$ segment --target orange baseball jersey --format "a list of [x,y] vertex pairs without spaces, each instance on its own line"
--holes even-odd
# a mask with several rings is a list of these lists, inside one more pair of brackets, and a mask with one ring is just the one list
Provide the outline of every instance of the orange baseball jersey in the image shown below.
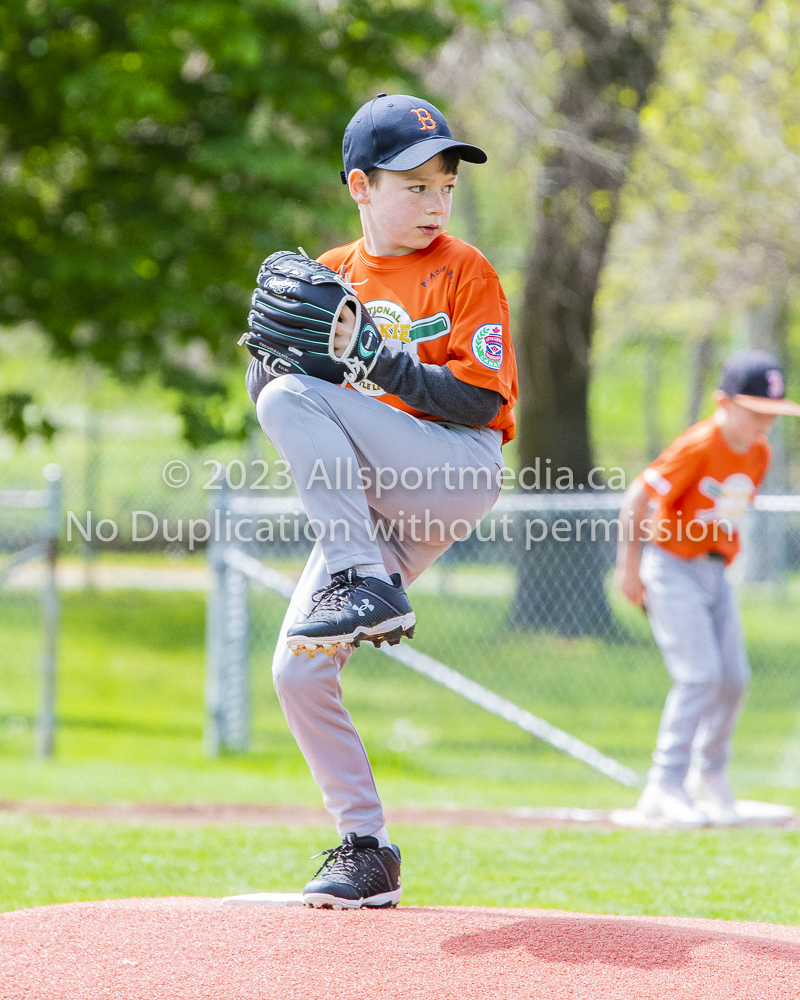
[[730,564],[740,548],[739,527],[769,466],[771,451],[767,436],[762,436],[744,454],[732,451],[713,416],[696,424],[680,435],[641,475],[647,493],[656,504],[654,516],[655,542],[681,558],[694,558],[712,551],[720,552]]
[[[498,391],[505,402],[489,426],[502,431],[504,444],[515,436],[515,421],[512,409],[517,399],[517,371],[510,333],[509,309],[496,272],[479,250],[443,231],[426,249],[399,256],[377,257],[366,252],[362,239],[322,254],[318,260],[337,271],[342,267],[377,323],[382,335],[401,349],[417,354],[424,364],[447,365],[455,377],[465,383]],[[440,420],[413,408],[369,382],[362,382],[353,388],[423,419]]]

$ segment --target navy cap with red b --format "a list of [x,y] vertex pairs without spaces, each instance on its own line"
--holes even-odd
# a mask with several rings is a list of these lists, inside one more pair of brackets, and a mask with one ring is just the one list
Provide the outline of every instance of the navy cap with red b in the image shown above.
[[736,402],[748,409],[761,413],[777,415],[800,415],[800,405],[785,398],[783,373],[778,359],[767,352],[750,349],[735,352],[727,358],[723,365],[719,386],[722,391]]
[[487,159],[486,153],[478,147],[453,139],[444,117],[436,107],[425,100],[407,95],[392,95],[380,94],[357,111],[346,128],[343,141],[344,170],[340,174],[345,185],[351,170],[358,168],[365,172],[377,168],[393,171],[411,170],[448,149],[454,149],[462,160],[483,164]]

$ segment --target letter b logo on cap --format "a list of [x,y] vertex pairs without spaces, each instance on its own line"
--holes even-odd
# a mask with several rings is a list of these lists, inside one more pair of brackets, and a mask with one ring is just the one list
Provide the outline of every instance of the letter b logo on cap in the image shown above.
[[767,393],[770,398],[782,398],[784,394],[784,387],[782,375],[780,371],[775,369],[768,369],[765,373],[767,381]]
[[435,130],[437,126],[437,123],[426,109],[419,108],[417,109],[411,109],[410,113],[416,114],[421,124],[421,130]]

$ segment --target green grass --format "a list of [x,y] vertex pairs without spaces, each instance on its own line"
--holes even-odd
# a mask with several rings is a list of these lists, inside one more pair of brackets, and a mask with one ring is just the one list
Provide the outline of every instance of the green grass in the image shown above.
[[[644,616],[615,602],[615,608],[630,638],[627,644],[606,643],[592,638],[568,639],[551,634],[513,631],[506,628],[509,598],[423,594],[413,596],[419,624],[413,645],[642,773],[646,770],[670,682]],[[354,657],[342,678],[346,695],[377,766],[398,767],[397,756],[387,752],[386,738],[398,716],[407,717],[431,738],[428,746],[403,754],[402,767],[414,767],[420,776],[464,776],[549,786],[548,793],[563,802],[559,784],[574,801],[610,801],[626,792],[605,792],[605,783],[586,768],[421,678],[369,648]],[[732,770],[739,789],[763,789],[774,781],[780,760],[796,726],[800,704],[800,676],[796,669],[796,650],[800,641],[797,596],[766,600],[757,594],[747,594],[743,600],[753,677],[748,705],[736,737]],[[278,598],[263,596],[253,602],[255,632],[266,669],[284,606]]]
[[[184,592],[65,592],[58,705],[60,725],[54,760],[33,759],[31,721],[35,700],[34,667],[39,648],[38,605],[30,594],[5,591],[0,609],[0,638],[4,652],[0,690],[0,794],[3,798],[90,802],[235,802],[319,804],[319,795],[280,714],[267,667],[284,602],[267,594],[253,598],[254,747],[251,753],[210,760],[203,756],[204,595]],[[800,922],[796,892],[798,833],[742,830],[656,835],[632,831],[392,828],[405,853],[406,902],[551,907],[614,913],[662,913]],[[373,651],[363,648],[344,673],[345,698],[370,753],[386,805],[469,806],[483,808],[563,805],[605,807],[632,805],[637,795]],[[0,814],[0,908],[113,896],[184,894],[211,895],[298,887],[314,868],[308,857],[335,839],[324,829],[141,826]],[[421,595],[414,599],[421,619],[420,646],[576,733],[596,737],[597,745],[632,761],[644,760],[654,737],[664,687],[648,689],[659,663],[646,643],[614,648],[588,640],[482,633],[503,609],[500,599]],[[746,756],[739,793],[800,805],[798,789],[774,789],[758,775],[769,775],[794,723],[794,627],[797,617],[788,606],[754,599],[745,606],[759,663],[753,697],[737,734],[737,761]],[[418,747],[390,745],[399,719],[409,720],[412,734],[428,739]],[[465,639],[456,651],[441,638],[443,621]],[[609,692],[627,697],[627,707],[611,702]]]
[[[537,830],[484,831],[464,828],[436,829],[397,826],[392,832],[404,851],[404,905],[472,905],[555,908],[598,913],[678,915],[800,924],[800,903],[795,889],[800,869],[800,833],[711,831],[666,835],[627,831]],[[336,839],[319,828],[222,826],[184,827],[106,823],[0,815],[0,910],[86,899],[143,896],[190,895],[214,897],[253,891],[297,891],[315,870],[310,856]]]
[[[253,665],[254,711],[252,752],[211,761],[203,756],[204,595],[184,592],[65,592],[58,701],[59,728],[56,759],[42,762],[32,758],[33,665],[36,656],[19,656],[15,684],[5,685],[0,731],[0,793],[3,797],[87,801],[225,801],[319,803],[319,796],[286,725],[272,690],[269,666],[273,637],[255,633]],[[497,807],[516,805],[629,805],[634,794],[370,649],[361,651],[345,675],[346,700],[365,739],[387,803],[446,804]],[[36,648],[34,614],[25,623],[6,601],[0,608],[0,635],[29,636],[28,654]],[[398,719],[409,719],[431,742],[417,748],[393,750],[386,744]],[[284,605],[278,598],[264,597],[257,600],[257,620],[276,628]]]
[[[35,701],[34,665],[38,651],[38,608],[30,595],[8,591],[0,608],[0,632],[7,650],[0,693],[0,794],[7,798],[34,797],[80,800],[241,801],[319,803],[318,794],[283,719],[271,685],[269,661],[285,602],[273,595],[253,596],[253,751],[212,761],[203,756],[204,595],[184,592],[65,592],[58,703],[60,727],[55,761],[32,760],[32,720]],[[344,673],[345,700],[367,745],[386,802],[393,804],[447,804],[494,807],[528,805],[625,806],[633,803],[636,794],[369,648],[361,648]],[[629,624],[640,632],[629,646],[503,631],[505,599],[419,594],[414,600],[421,626],[414,644],[642,772],[647,765],[668,680],[641,618]],[[746,606],[756,674],[751,699],[737,734],[733,771],[740,793],[796,801],[797,789],[767,791],[795,726],[799,678],[794,667],[797,619],[790,606],[755,600]]]

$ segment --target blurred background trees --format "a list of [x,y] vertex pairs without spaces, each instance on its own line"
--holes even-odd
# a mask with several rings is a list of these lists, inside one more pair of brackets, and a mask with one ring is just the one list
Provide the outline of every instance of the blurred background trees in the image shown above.
[[572,471],[575,486],[592,486],[589,477],[594,464],[589,437],[588,400],[591,346],[595,323],[595,299],[611,232],[619,212],[620,194],[639,135],[639,114],[654,81],[667,28],[671,0],[605,4],[566,0],[560,65],[548,145],[538,177],[533,247],[526,267],[524,295],[517,330],[518,359],[520,367],[520,465],[533,467],[537,459]]
[[[470,173],[469,199],[456,204],[463,229],[496,263],[512,300],[521,381],[517,465],[571,469],[571,487],[583,488],[591,466],[624,466],[629,480],[681,430],[709,412],[709,390],[725,352],[752,344],[781,354],[797,392],[796,227],[798,172],[798,4],[788,3],[533,3],[515,0],[483,35],[463,28],[446,43],[430,83],[442,76],[473,141],[494,128],[493,164]],[[513,623],[555,629],[565,634],[614,635],[614,623],[603,591],[610,551],[587,552],[587,545],[543,543],[519,554]],[[779,423],[772,435],[776,454],[767,488],[778,493],[791,488],[800,440],[797,428]],[[744,574],[760,579],[767,577],[744,560]]]
[[[456,205],[462,227],[495,262],[515,307],[517,341],[526,375],[521,406],[520,453],[527,465],[537,455],[580,471],[590,464],[621,464],[635,473],[681,430],[707,411],[709,382],[723,353],[752,343],[782,353],[796,392],[798,203],[799,161],[800,6],[796,3],[727,2],[658,4],[538,3],[514,0],[483,34],[464,27],[446,42],[430,80],[442,79],[472,140],[494,129],[493,162],[470,174],[471,198]],[[572,86],[598,69],[591,58],[616,39],[630,72],[645,70],[644,53],[659,64],[649,88],[609,79],[605,86],[585,87],[588,105],[568,104]],[[558,171],[566,149],[604,159],[610,170],[608,181],[587,190],[575,174],[564,187]],[[575,294],[581,256],[609,237],[596,294],[588,303]],[[573,275],[559,278],[552,270],[562,264],[550,240],[578,247]],[[800,444],[797,428],[783,428],[790,458]],[[601,130],[609,121],[628,125],[615,136]],[[584,388],[588,388],[589,435],[584,436]],[[529,336],[535,346],[530,370],[525,356]],[[557,395],[553,391],[560,376],[568,382]]]
[[[66,7],[50,0],[12,0],[0,10],[0,198],[0,321],[4,328],[0,366],[0,418],[10,440],[51,436],[58,416],[48,404],[50,360],[38,380],[32,373],[40,357],[88,359],[95,375],[111,372],[117,385],[166,387],[161,403],[180,415],[184,434],[195,446],[246,434],[251,411],[240,385],[245,359],[236,347],[254,270],[275,247],[302,244],[312,253],[355,235],[357,221],[338,181],[341,133],[354,108],[382,88],[422,92],[445,108],[455,131],[491,150],[489,165],[463,168],[451,229],[480,247],[497,267],[511,300],[523,379],[518,456],[572,467],[577,485],[592,464],[637,469],[707,407],[708,380],[722,352],[751,342],[783,353],[794,378],[800,130],[797,0],[719,0],[701,5],[674,1],[510,0],[503,4],[448,0],[198,0],[193,3],[85,0]],[[799,442],[787,428],[786,453],[791,460]]]
[[[68,6],[49,0],[10,0],[0,11],[0,147],[2,154],[0,238],[0,323],[36,323],[56,356],[83,356],[130,384],[156,373],[163,386],[174,390],[186,437],[196,446],[245,430],[244,411],[230,411],[228,383],[242,365],[234,334],[243,328],[252,279],[262,259],[277,248],[301,244],[318,253],[349,229],[339,176],[342,131],[365,95],[386,83],[403,90],[416,87],[415,67],[454,28],[455,12],[434,3],[352,0],[319,4],[287,0],[160,0],[78,0]],[[1,412],[5,428],[19,438],[48,428],[27,418],[30,396],[6,392]]]

